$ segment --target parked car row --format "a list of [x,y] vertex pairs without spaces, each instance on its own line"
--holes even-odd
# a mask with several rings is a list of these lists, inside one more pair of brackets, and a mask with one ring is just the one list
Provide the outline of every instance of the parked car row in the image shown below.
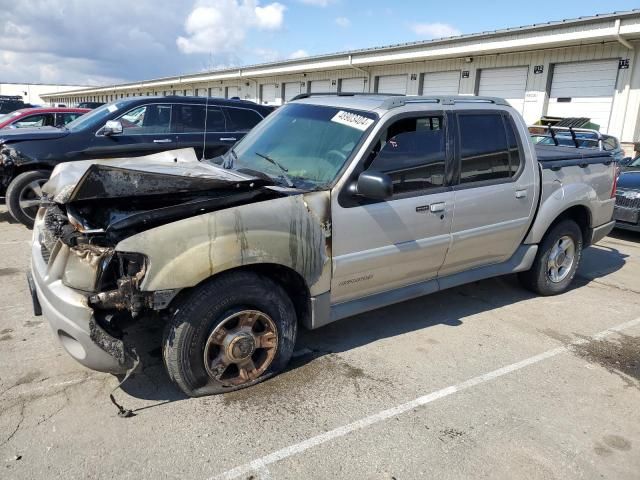
[[49,126],[54,127],[62,127],[90,111],[90,109],[84,108],[47,108],[42,107],[38,108],[32,108],[20,109],[0,116],[0,129],[13,128],[32,128]]
[[258,105],[252,102],[237,100],[208,99],[196,97],[139,97],[116,101],[93,110],[63,126],[56,125],[10,130],[0,130],[0,195],[5,194],[8,210],[15,219],[28,226],[32,226],[42,195],[41,187],[48,179],[53,168],[63,162],[101,158],[135,157],[178,148],[195,148],[198,158],[211,158],[221,155],[272,111],[272,107]]
[[[543,296],[566,292],[576,273],[584,248],[602,239],[614,226],[616,162],[612,151],[580,144],[534,144],[522,117],[506,101],[496,98],[304,95],[271,113],[263,107],[240,101],[218,101],[203,105],[203,100],[182,97],[120,101],[97,109],[62,129],[34,130],[20,138],[5,137],[2,153],[6,174],[10,176],[9,203],[19,185],[37,185],[47,200],[35,215],[30,284],[35,313],[43,313],[69,354],[89,368],[117,373],[132,369],[140,362],[126,332],[140,316],[153,314],[166,321],[162,355],[169,377],[186,395],[199,396],[245,388],[281,372],[292,356],[298,325],[314,328],[373,309],[476,280],[516,272],[525,287]],[[27,223],[33,220],[17,202],[9,208]],[[178,147],[189,149],[154,153]],[[38,170],[20,171],[38,164]]]

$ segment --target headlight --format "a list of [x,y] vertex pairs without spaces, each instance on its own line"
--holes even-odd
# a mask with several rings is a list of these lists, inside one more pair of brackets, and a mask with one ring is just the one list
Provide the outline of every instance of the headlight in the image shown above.
[[83,244],[70,248],[66,265],[62,278],[63,284],[71,288],[94,293],[99,286],[104,270],[108,268],[112,261],[114,254],[113,248],[95,246],[95,245]]

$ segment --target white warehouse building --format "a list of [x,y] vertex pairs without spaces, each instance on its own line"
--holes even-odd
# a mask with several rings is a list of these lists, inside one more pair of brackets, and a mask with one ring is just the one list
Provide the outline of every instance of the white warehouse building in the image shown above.
[[7,96],[18,96],[22,97],[23,102],[35,105],[44,105],[52,103],[49,99],[43,99],[43,94],[56,94],[72,90],[74,91],[80,89],[89,88],[85,85],[44,84],[37,84],[13,83],[8,82],[4,83],[0,83],[0,95]]
[[415,95],[482,95],[504,97],[531,124],[543,116],[589,117],[603,132],[617,136],[627,146],[640,138],[640,9],[468,35],[282,61],[265,64],[58,93],[42,95],[51,105],[64,104],[69,105],[84,101],[110,101],[131,96],[192,95],[247,99],[266,104],[279,105],[303,92],[367,92]]

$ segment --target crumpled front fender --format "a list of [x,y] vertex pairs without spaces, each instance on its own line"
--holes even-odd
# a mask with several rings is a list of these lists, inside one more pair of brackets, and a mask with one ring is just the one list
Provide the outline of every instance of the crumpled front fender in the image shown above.
[[297,272],[305,281],[312,295],[323,293],[329,290],[331,269],[331,236],[329,191],[302,194],[249,204],[205,214],[171,223],[139,233],[120,242],[116,247],[117,251],[143,253],[148,259],[148,269],[140,287],[144,291],[179,289],[191,287],[218,273],[245,265],[270,263],[287,267]]

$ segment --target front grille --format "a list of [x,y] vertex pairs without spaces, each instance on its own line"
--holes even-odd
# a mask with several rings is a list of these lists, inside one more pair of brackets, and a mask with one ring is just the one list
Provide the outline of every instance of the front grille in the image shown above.
[[616,193],[616,199],[615,203],[617,207],[618,206],[628,208],[636,208],[640,209],[640,197],[632,198],[627,197],[626,194],[632,194],[637,193],[637,191],[631,190],[618,189]]

